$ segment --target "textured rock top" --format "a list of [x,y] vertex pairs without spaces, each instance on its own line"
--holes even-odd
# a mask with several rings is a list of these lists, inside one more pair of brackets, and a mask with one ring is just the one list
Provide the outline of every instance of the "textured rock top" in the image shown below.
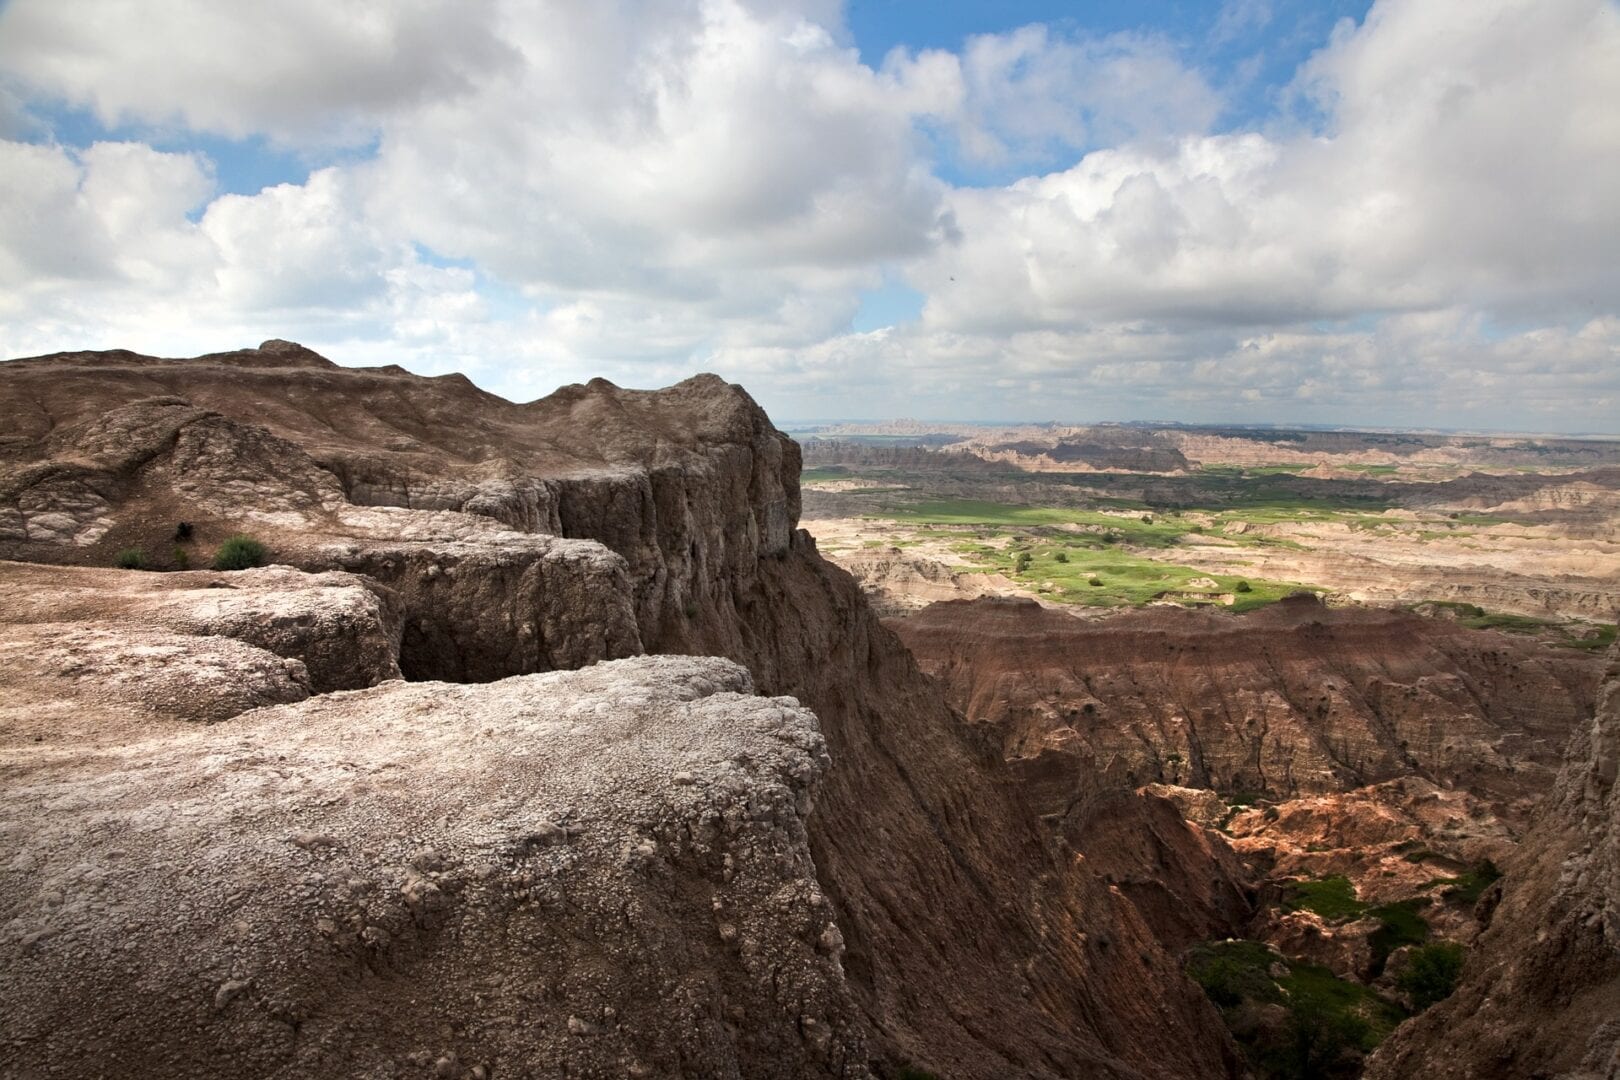
[[83,1076],[111,1070],[127,1076],[285,1075],[596,1076],[860,1074],[838,958],[843,943],[814,878],[802,822],[826,758],[815,718],[791,698],[757,699],[742,667],[716,659],[640,658],[476,686],[395,683],[252,712],[212,727],[157,733],[81,754],[68,745],[5,749],[0,876],[0,998],[11,1066]]

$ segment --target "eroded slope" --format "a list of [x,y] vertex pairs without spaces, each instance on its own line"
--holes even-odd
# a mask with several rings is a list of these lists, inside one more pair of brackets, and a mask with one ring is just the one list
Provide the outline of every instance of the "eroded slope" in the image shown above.
[[717,654],[744,663],[763,694],[791,694],[818,714],[832,765],[806,826],[818,882],[842,935],[850,996],[872,1057],[885,1070],[908,1064],[953,1077],[1226,1076],[1236,1063],[1214,1013],[1130,906],[1040,827],[998,757],[966,732],[899,643],[872,616],[851,579],[822,561],[796,524],[798,453],[742,391],[706,376],[660,392],[633,392],[595,381],[523,407],[496,400],[458,379],[422,380],[395,369],[345,370],[283,342],[262,349],[174,363],[121,354],[84,354],[0,364],[0,403],[15,402],[23,422],[8,438],[0,504],[5,551],[28,560],[103,562],[127,544],[166,545],[177,520],[192,524],[199,548],[244,527],[264,537],[278,559],[312,571],[344,566],[380,581],[401,602],[401,666],[407,677],[493,678],[647,652]]

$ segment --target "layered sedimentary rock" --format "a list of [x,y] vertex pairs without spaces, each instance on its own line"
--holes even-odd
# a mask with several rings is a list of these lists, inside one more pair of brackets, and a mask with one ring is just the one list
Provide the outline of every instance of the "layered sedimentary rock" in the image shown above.
[[[1125,901],[1040,826],[997,756],[964,729],[897,640],[868,612],[853,581],[818,558],[807,534],[796,532],[798,453],[742,391],[706,376],[657,393],[625,391],[597,381],[524,406],[500,401],[459,378],[419,379],[396,369],[345,370],[286,342],[177,363],[123,354],[78,354],[0,364],[0,404],[20,418],[0,452],[0,554],[40,562],[106,563],[125,546],[165,551],[178,521],[186,522],[200,551],[238,530],[261,536],[277,560],[311,571],[347,569],[372,577],[398,604],[403,675],[487,680],[648,652],[722,655],[745,665],[760,693],[791,696],[816,712],[831,763],[804,827],[831,930],[813,902],[817,948],[841,956],[846,989],[816,990],[778,1075],[859,1074],[869,1057],[881,1070],[911,1065],[951,1077],[1226,1076],[1236,1065],[1217,1017]],[[374,737],[389,740],[454,721],[442,753],[477,735],[478,691],[390,684],[340,699],[380,725]],[[679,980],[724,963],[654,950],[646,963],[663,974],[667,1014],[635,1023],[659,1034],[691,1018]],[[438,960],[523,964],[522,948],[495,934],[437,946]],[[269,714],[251,711],[228,722],[247,739],[262,720],[279,738],[322,715],[321,698]],[[747,989],[725,1032],[745,1048],[762,989]],[[424,785],[429,806],[446,806],[433,767],[399,776],[403,798]],[[618,1021],[601,1011],[562,1016],[571,1038],[590,1038]],[[461,1049],[425,1046],[410,1053],[451,1070],[474,1067]],[[673,1075],[669,1064],[644,1057],[657,1038],[631,1044],[615,1062]],[[688,1074],[758,1073],[742,1048]],[[474,993],[446,1006],[444,1025],[472,1025],[482,1006]],[[302,1037],[239,1072],[293,1068]],[[358,1061],[357,1037],[331,1032],[322,1052]],[[53,758],[50,745],[19,750],[13,767],[26,772]],[[486,689],[499,700],[550,683],[505,679]],[[754,909],[765,901],[721,888],[702,899]],[[498,902],[467,907],[468,919],[501,921]],[[555,1025],[562,1001],[541,995],[536,1015]],[[25,866],[20,896],[56,870]],[[634,950],[591,960],[604,978]],[[531,1052],[497,1040],[465,1054]],[[732,999],[703,986],[692,1009]],[[403,859],[378,836],[380,867]],[[211,863],[214,889],[229,877],[228,861]],[[765,1025],[759,1046],[776,1046],[780,1028]],[[582,899],[585,925],[596,926],[594,900]],[[578,1068],[587,1075],[608,1059],[585,1057]],[[432,983],[405,976],[402,995]],[[628,750],[612,767],[639,769]],[[297,997],[292,973],[277,994]],[[137,1044],[98,1043],[109,1055]],[[404,1025],[376,1034],[391,1045]]]
[[1371,1061],[1367,1076],[1392,1080],[1399,1077],[1559,1076],[1575,1080],[1596,1080],[1620,1074],[1620,788],[1620,652],[1611,652],[1606,680],[1597,707],[1572,738],[1567,761],[1519,852],[1510,862],[1486,929],[1454,995],[1399,1030]]
[[1141,611],[1101,621],[1079,619],[1025,600],[944,602],[891,625],[969,719],[993,726],[1007,755],[1062,789],[1061,775],[1072,766],[1113,774],[1132,784],[1164,782],[1279,798],[1336,791],[1411,775],[1456,785],[1505,804],[1541,792],[1555,773],[1568,733],[1591,708],[1599,664],[1593,657],[1395,611],[1327,608],[1306,596],[1239,617],[1215,613]]

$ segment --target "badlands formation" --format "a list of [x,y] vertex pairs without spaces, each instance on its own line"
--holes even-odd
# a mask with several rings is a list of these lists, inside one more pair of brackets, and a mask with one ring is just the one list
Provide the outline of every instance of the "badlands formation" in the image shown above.
[[[340,367],[294,344],[272,341],[257,349],[172,362],[120,352],[70,354],[0,363],[0,624],[0,969],[0,1073],[9,1076],[690,1076],[1193,1077],[1237,1075],[1238,1057],[1217,1013],[1127,899],[1041,825],[1000,756],[964,726],[843,573],[821,559],[799,518],[799,451],[740,389],[705,376],[653,393],[591,382],[521,406],[482,393],[464,379]],[[217,543],[242,532],[265,543],[274,567],[245,573],[199,570]],[[164,575],[107,569],[134,547]]]
[[[1196,1078],[1303,1075],[1602,1078],[1620,1069],[1620,674],[1613,656],[1404,612],[1339,608],[1304,596],[1243,614],[1156,608],[1092,621],[1056,609],[1012,561],[970,584],[1028,597],[947,603],[881,624],[860,587],[801,528],[800,451],[741,389],[707,375],[652,393],[594,382],[516,406],[461,379],[343,367],[276,340],[256,349],[184,360],[82,352],[0,363],[0,1077],[512,1077]],[[1080,435],[1050,459],[1078,472],[1118,458],[1171,475],[1210,448],[1188,439]],[[1379,1009],[1388,1039],[1322,1050],[1301,1001],[1308,986]],[[1399,981],[1419,956],[1411,915],[1437,940],[1468,948],[1454,995],[1422,1011]],[[957,496],[980,497],[1033,458],[1017,432],[999,457],[952,465]],[[273,566],[203,570],[217,545],[241,533],[263,542]],[[1556,582],[1556,605],[1601,607],[1611,583],[1592,573]],[[1606,558],[1614,541],[1576,516],[1545,525]],[[1232,994],[1230,949],[1254,946],[1262,962]],[[1556,503],[1555,486],[1507,476],[1500,485]],[[1282,1046],[1296,1072],[1243,1054]],[[918,573],[946,599],[956,574]],[[1448,442],[1414,448],[1445,467]]]

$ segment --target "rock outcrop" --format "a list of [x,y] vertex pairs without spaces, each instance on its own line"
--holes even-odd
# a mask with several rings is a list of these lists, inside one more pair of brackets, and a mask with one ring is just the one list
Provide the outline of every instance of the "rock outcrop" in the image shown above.
[[1541,1076],[1593,1080],[1620,1075],[1620,787],[1620,651],[1612,651],[1601,697],[1589,720],[1576,730],[1565,766],[1501,884],[1487,928],[1455,994],[1397,1031],[1371,1061],[1366,1075],[1373,1078],[1424,1077]]
[[1212,612],[1144,611],[1087,621],[1026,601],[996,599],[941,603],[891,625],[970,721],[993,726],[1009,759],[1027,759],[1031,769],[1062,772],[1066,761],[1121,777],[1131,784],[1163,782],[1278,798],[1332,792],[1415,774],[1507,804],[1542,792],[1556,770],[1569,733],[1591,707],[1600,664],[1594,657],[1396,611],[1328,608],[1302,597],[1237,617]]
[[392,683],[372,690],[331,694],[191,731],[127,725],[119,742],[43,760],[7,746],[3,820],[4,980],[0,985],[7,1075],[97,1075],[112,1061],[123,1076],[652,1076],[865,1075],[862,1035],[843,974],[834,913],[815,879],[803,822],[827,759],[814,717],[792,700],[758,698],[740,666],[712,659],[643,658],[477,686]]
[[[792,697],[816,713],[830,763],[804,827],[812,863],[777,868],[793,902],[700,883],[695,869],[659,899],[672,926],[706,904],[736,908],[737,941],[760,921],[788,917],[779,950],[812,931],[821,967],[805,956],[804,983],[770,985],[724,935],[685,954],[661,936],[644,957],[613,930],[614,952],[581,957],[567,978],[657,977],[665,1013],[620,1021],[630,1006],[610,1004],[565,1016],[568,1039],[547,1043],[569,995],[533,994],[514,1015],[546,1020],[534,1044],[449,1039],[489,1011],[471,988],[428,1013],[407,996],[434,993],[436,964],[481,963],[504,973],[551,953],[495,931],[442,936],[393,972],[393,1003],[419,1026],[377,1020],[376,1048],[432,1022],[436,1043],[410,1052],[447,1075],[515,1054],[532,1069],[602,1075],[640,1063],[654,1075],[850,1075],[912,1067],[954,1077],[1224,1076],[1237,1066],[1219,1019],[1123,897],[1041,827],[999,758],[963,727],[897,640],[872,617],[852,579],[822,561],[798,519],[798,452],[742,391],[706,376],[660,392],[624,391],[599,380],[524,406],[501,401],[458,378],[420,379],[397,369],[346,370],[286,342],[178,363],[121,354],[75,354],[0,364],[0,407],[20,418],[0,449],[0,554],[33,562],[106,564],[124,547],[164,552],[180,520],[200,552],[238,530],[258,534],[278,560],[308,571],[354,570],[399,606],[400,669],[407,678],[499,679],[485,687],[393,684],[237,716],[224,729],[175,737],[174,763],[241,739],[292,740],[332,718],[321,737],[342,741],[344,709],[360,716],[355,754],[417,754],[387,743],[432,732],[446,758],[478,740],[481,693],[498,709],[530,709],[525,688],[592,687],[591,675],[510,678],[647,652],[722,656],[744,665],[761,694]],[[421,797],[425,842],[471,853],[481,841],[432,822],[462,802],[456,764],[413,761],[402,774],[372,780],[405,802]],[[293,1018],[332,969],[315,967],[302,990],[293,969],[260,975],[248,968],[205,990],[207,999],[264,1001],[268,1016]],[[412,891],[394,821],[336,801],[320,809],[353,827],[341,851],[369,850],[365,881],[394,866],[388,887]],[[617,730],[616,710],[657,728],[657,686],[630,691],[621,711],[605,685],[595,705],[568,713],[585,743]],[[587,898],[594,870],[554,899],[538,871],[530,882],[568,927],[607,925],[632,898]],[[663,744],[638,734],[589,774],[602,784],[639,784]],[[54,766],[64,736],[32,726],[8,767],[19,775]],[[468,926],[511,925],[497,893],[465,887],[455,905]],[[252,1076],[295,1067],[306,1041],[300,1032],[229,1070]],[[322,1061],[368,1061],[373,1033],[323,1033]],[[529,785],[517,746],[540,730],[519,726],[506,736],[510,757],[488,784]],[[148,1044],[130,1029],[92,1044],[98,1069]],[[804,998],[786,1055],[758,1069],[789,1034],[774,1012],[784,996]],[[41,890],[44,869],[23,862],[13,897]],[[197,887],[219,891],[232,872],[224,851]],[[653,1033],[608,1036],[613,1058],[577,1047],[621,1026]],[[739,752],[717,743],[693,761],[693,774]],[[567,784],[553,816],[594,804]],[[676,1017],[703,1019],[694,1043],[675,1034]],[[236,1061],[228,1024],[210,1061]],[[115,771],[130,791],[145,790],[145,773]],[[267,926],[247,905],[248,939]],[[630,659],[621,670],[674,673]]]

